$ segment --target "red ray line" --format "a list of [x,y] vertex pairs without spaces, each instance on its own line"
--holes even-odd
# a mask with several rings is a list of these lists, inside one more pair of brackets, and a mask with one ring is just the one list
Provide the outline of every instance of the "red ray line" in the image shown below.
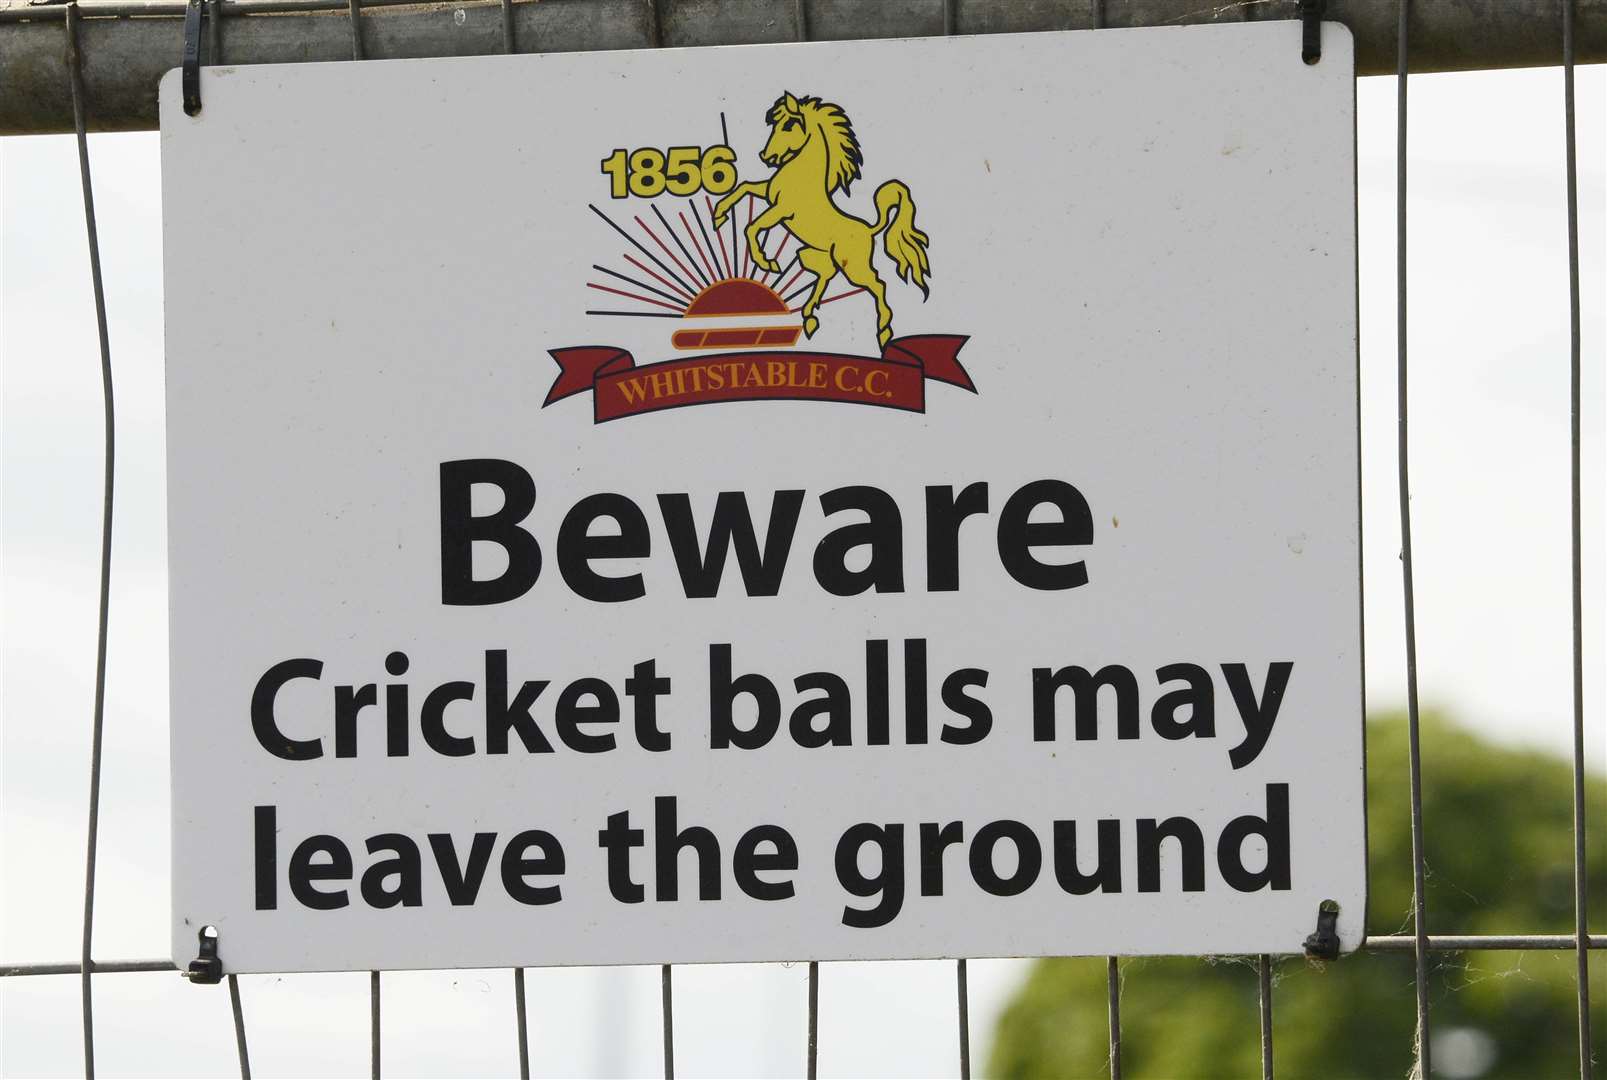
[[[863,288],[856,288],[850,291],[842,293],[822,300],[817,306],[823,306],[840,299],[847,298],[865,291]],[[802,304],[798,307],[790,310],[794,312],[798,312],[802,310]]]
[[587,287],[665,308],[678,313],[684,312],[684,308],[661,301],[611,288],[606,286],[588,282]]
[[721,276],[710,264],[709,257],[700,243],[697,235],[685,220],[684,213],[677,213],[682,225],[693,245],[708,271],[711,280],[718,280]]
[[[735,277],[735,269],[731,264],[731,260],[724,247],[723,239],[718,228],[713,228],[714,240],[718,247],[721,260],[726,267],[727,277]],[[706,202],[710,215],[710,222],[712,227],[714,219],[714,205],[711,196],[705,195]]]
[[686,296],[690,300],[695,298],[692,294],[688,293],[686,287],[674,284],[662,277],[627,254],[622,256],[634,266],[646,273],[667,287]]
[[785,286],[775,290],[778,295],[785,296],[790,291],[792,287],[807,270],[800,264],[799,269],[788,282]]
[[[691,280],[696,281],[696,275],[689,272],[687,270],[670,250],[643,221],[640,216],[635,216],[634,220],[675,263],[676,266]],[[684,286],[680,291],[685,291]]]

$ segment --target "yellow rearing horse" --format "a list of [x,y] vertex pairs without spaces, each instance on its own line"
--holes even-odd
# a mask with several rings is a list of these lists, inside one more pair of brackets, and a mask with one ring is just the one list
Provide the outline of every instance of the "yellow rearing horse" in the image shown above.
[[884,249],[895,262],[901,280],[911,281],[928,296],[928,236],[914,226],[915,207],[907,186],[895,179],[879,186],[873,200],[879,216],[874,226],[837,208],[831,196],[840,189],[847,195],[850,183],[861,175],[862,154],[847,116],[837,105],[785,93],[768,112],[771,134],[760,158],[775,170],[767,181],[742,182],[720,200],[715,209],[715,227],[723,226],[732,208],[744,197],[755,196],[770,205],[746,227],[747,246],[758,267],[775,274],[782,268],[763,251],[763,234],[782,225],[799,241],[798,261],[817,279],[802,310],[804,334],[812,337],[819,325],[815,313],[828,284],[838,272],[873,296],[877,307],[879,344],[885,346],[892,336],[892,312],[885,298],[885,284],[873,266],[874,236],[884,232]]

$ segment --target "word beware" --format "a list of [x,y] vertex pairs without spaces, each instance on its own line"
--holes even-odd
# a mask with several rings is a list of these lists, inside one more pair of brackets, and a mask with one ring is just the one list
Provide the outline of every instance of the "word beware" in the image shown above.
[[[525,595],[539,580],[544,558],[541,543],[523,524],[536,507],[537,489],[531,475],[515,463],[499,459],[467,459],[440,464],[441,596],[446,605],[471,606],[506,603]],[[696,600],[718,596],[730,552],[734,550],[743,590],[751,597],[778,595],[807,494],[802,489],[775,490],[762,542],[744,491],[720,491],[705,527],[700,530],[687,492],[656,495],[660,517],[685,596]],[[903,514],[893,495],[875,486],[859,485],[828,490],[817,499],[824,516],[848,515],[853,519],[828,532],[815,548],[812,570],[820,588],[835,596],[905,592]],[[1087,546],[1094,540],[1091,507],[1076,487],[1060,479],[1041,479],[1022,485],[1007,498],[998,514],[996,544],[1000,564],[1015,582],[1033,590],[1067,590],[1089,582],[1085,561],[1048,562],[1039,549]],[[597,603],[620,603],[645,597],[649,585],[641,572],[610,574],[602,571],[610,561],[648,558],[653,554],[654,536],[641,506],[625,495],[605,491],[582,498],[563,514],[555,544],[560,575],[575,595]],[[992,496],[987,482],[973,482],[958,490],[945,484],[925,487],[926,589],[931,592],[953,592],[960,588],[960,531],[967,519],[989,515]],[[493,577],[476,577],[475,543],[495,544],[505,552],[507,566]],[[475,486],[494,486],[503,496],[500,508],[483,516],[472,513],[472,493]],[[864,548],[870,556],[862,567],[852,568],[850,555]]]

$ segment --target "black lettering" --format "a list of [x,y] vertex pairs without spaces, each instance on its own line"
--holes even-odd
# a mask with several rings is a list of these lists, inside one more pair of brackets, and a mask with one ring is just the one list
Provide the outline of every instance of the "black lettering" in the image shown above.
[[1160,851],[1162,842],[1169,838],[1177,840],[1181,861],[1181,875],[1182,891],[1197,892],[1204,890],[1204,843],[1199,825],[1192,818],[1178,816],[1158,823],[1153,819],[1140,819],[1137,823],[1138,892],[1143,893],[1160,892]]
[[1222,669],[1246,731],[1245,739],[1229,752],[1230,764],[1236,770],[1252,763],[1264,748],[1269,739],[1281,705],[1293,667],[1292,662],[1279,661],[1270,664],[1264,691],[1259,702],[1245,664],[1223,664]]
[[803,490],[781,490],[774,493],[763,554],[761,554],[744,492],[719,492],[710,526],[706,549],[700,550],[688,494],[658,494],[658,502],[686,595],[690,598],[711,598],[718,594],[729,547],[734,544],[745,591],[751,596],[773,596],[778,593],[805,494]]
[[677,798],[670,796],[655,798],[655,837],[656,901],[674,901],[678,899],[679,853],[686,847],[692,848],[696,858],[700,901],[720,900],[720,855],[718,843],[712,832],[706,828],[693,826],[677,831]]
[[444,716],[446,705],[453,701],[468,701],[474,698],[474,683],[456,680],[438,686],[427,695],[421,712],[420,725],[425,742],[435,752],[444,756],[457,757],[472,755],[475,749],[473,737],[455,736],[446,730]]
[[[878,897],[877,904],[867,910],[845,905],[842,917],[844,925],[859,928],[876,928],[891,922],[901,910],[904,893],[903,870],[903,826],[899,824],[877,825],[869,823],[859,823],[849,828],[841,837],[835,850],[835,868],[840,885],[852,895],[864,898]],[[875,875],[866,875],[859,870],[859,853],[867,844],[879,849],[880,859]]]
[[[822,510],[828,516],[847,511],[859,511],[866,515],[866,521],[839,526],[825,535],[817,545],[813,564],[816,578],[825,590],[837,596],[857,595],[872,589],[878,593],[903,591],[903,532],[901,515],[896,500],[884,490],[870,486],[852,486],[832,490],[819,497]],[[849,553],[860,547],[868,547],[868,558],[863,570],[850,570],[847,564]]]
[[[564,580],[578,596],[600,603],[612,603],[633,600],[645,596],[645,587],[641,573],[612,577],[597,573],[590,564],[595,560],[645,558],[651,554],[651,539],[646,519],[635,502],[620,494],[603,493],[589,496],[576,503],[565,516],[559,530],[557,545],[559,569]],[[611,535],[593,535],[590,528],[599,518],[612,518],[619,531]]]
[[274,712],[274,704],[278,691],[290,680],[298,678],[320,679],[323,663],[316,659],[297,658],[283,661],[274,665],[258,680],[251,697],[250,712],[253,731],[260,745],[271,754],[284,760],[297,761],[313,760],[323,755],[321,739],[298,740],[284,734],[277,724]]
[[[748,896],[763,901],[776,901],[791,898],[796,891],[792,880],[773,882],[762,880],[758,874],[768,872],[795,872],[798,867],[798,851],[794,839],[785,829],[774,825],[760,825],[749,830],[739,839],[733,854],[733,874],[738,887]],[[775,847],[773,852],[759,853],[758,846],[767,843]]]
[[[796,678],[793,683],[797,692],[821,691],[823,696],[800,702],[793,710],[789,722],[791,737],[797,745],[807,748],[820,748],[828,745],[845,746],[852,744],[852,709],[850,692],[845,680],[831,672],[810,672]],[[824,726],[816,726],[816,717],[824,717]]]
[[1053,834],[1055,875],[1060,888],[1071,895],[1087,895],[1097,890],[1109,893],[1120,893],[1122,886],[1120,821],[1111,819],[1097,821],[1096,864],[1093,874],[1083,874],[1078,862],[1076,821],[1055,821]]
[[944,891],[944,852],[950,846],[963,843],[964,828],[962,823],[955,821],[940,826],[936,823],[922,823],[920,827],[921,896],[942,896]]
[[339,686],[335,687],[335,753],[337,758],[352,758],[357,756],[358,739],[357,734],[357,721],[361,710],[377,704],[377,684],[370,683],[359,687]]
[[[995,896],[1012,896],[1020,894],[1034,883],[1042,867],[1042,851],[1036,836],[1025,823],[1008,819],[990,822],[978,829],[970,847],[969,859],[972,876],[985,891]],[[1016,867],[1009,877],[1000,876],[994,864],[994,850],[1001,839],[1009,839],[1017,852]]]
[[[349,881],[352,874],[352,863],[349,850],[337,837],[320,833],[302,841],[293,852],[288,869],[288,878],[292,893],[300,904],[316,910],[334,910],[347,906],[349,899],[345,889],[329,892],[317,889],[314,883],[321,881]],[[317,856],[325,856],[328,861],[314,862]]]
[[941,691],[943,705],[956,715],[968,720],[967,726],[959,727],[950,722],[945,723],[940,733],[941,741],[954,745],[970,745],[979,742],[990,733],[993,718],[991,710],[980,698],[965,693],[969,687],[983,688],[987,685],[989,673],[981,668],[962,668],[946,676]]
[[[1218,847],[1218,868],[1225,882],[1239,892],[1253,892],[1268,887],[1276,891],[1287,891],[1291,886],[1289,831],[1289,789],[1287,784],[1269,784],[1265,787],[1267,812],[1264,818],[1252,814],[1238,817],[1229,823],[1220,837]],[[1259,871],[1247,870],[1243,861],[1243,842],[1251,836],[1260,836],[1265,840],[1267,854],[1266,865]]]
[[[710,744],[713,749],[735,748],[748,750],[762,748],[775,736],[780,724],[780,707],[779,696],[773,684],[764,676],[754,673],[732,679],[732,647],[728,644],[711,644],[710,649]],[[755,701],[756,714],[752,727],[740,728],[734,720],[733,705],[736,697],[745,693]]]
[[[404,834],[387,833],[370,837],[366,842],[366,848],[370,856],[388,850],[394,857],[372,862],[362,875],[361,894],[365,902],[377,909],[387,909],[398,905],[416,907],[422,905],[422,881],[420,853],[416,844]],[[395,886],[388,889],[385,885],[386,878],[397,878]]]
[[[558,902],[561,898],[561,887],[557,884],[542,886],[532,885],[525,879],[532,875],[561,875],[565,870],[565,858],[561,847],[555,837],[545,831],[529,830],[517,834],[508,841],[501,860],[501,876],[504,887],[510,897],[521,904],[539,906]],[[533,848],[538,854],[530,854]]]
[[450,834],[438,833],[428,834],[428,839],[450,903],[455,906],[468,906],[475,903],[492,851],[496,837],[496,833],[476,832],[473,837],[466,862],[460,864],[456,851],[454,838]]
[[276,807],[271,805],[259,805],[254,808],[254,839],[255,909],[260,910],[277,910],[277,840]]
[[905,742],[910,745],[924,745],[928,740],[927,666],[925,638],[905,639],[904,657],[905,689],[904,699],[906,728],[905,733]]
[[644,900],[645,890],[631,878],[630,849],[642,847],[645,842],[644,830],[629,828],[629,812],[622,811],[608,816],[605,828],[599,832],[599,845],[606,853],[608,887],[615,900],[624,903],[639,903]]
[[549,684],[545,679],[525,682],[510,705],[508,699],[507,651],[503,650],[489,650],[485,653],[486,661],[487,730],[487,754],[496,755],[509,753],[509,730],[516,732],[528,753],[552,753],[553,748],[528,711]]
[[651,752],[668,751],[671,747],[670,735],[657,727],[657,697],[670,694],[672,684],[669,678],[656,676],[656,660],[650,659],[635,665],[632,676],[627,678],[624,684],[625,694],[633,700],[635,735],[640,746]]
[[[1163,683],[1182,679],[1187,685],[1163,693],[1151,708],[1152,728],[1165,739],[1177,740],[1193,736],[1205,738],[1215,737],[1214,710],[1214,684],[1209,670],[1193,663],[1180,663],[1163,666],[1156,670],[1157,679]],[[1186,718],[1179,719],[1177,713],[1186,706],[1190,711]]]
[[[535,507],[536,489],[531,476],[516,464],[501,459],[470,459],[440,463],[442,604],[458,606],[476,606],[508,602],[525,594],[537,581],[543,562],[537,539],[519,525]],[[473,544],[477,541],[495,543],[506,551],[509,565],[498,577],[482,580],[475,579],[473,569]],[[471,493],[475,484],[492,484],[501,490],[505,501],[499,510],[483,517],[472,516]]]
[[866,640],[867,745],[888,745],[890,740],[889,717],[889,673],[888,642],[884,640]]
[[970,516],[987,513],[989,507],[987,482],[975,482],[964,487],[957,496],[952,486],[930,486],[926,488],[927,586],[929,592],[956,591],[959,587],[959,535],[961,523]]
[[[1090,508],[1077,488],[1063,481],[1046,479],[1028,483],[1011,495],[1001,512],[997,532],[998,551],[1004,568],[1020,584],[1039,590],[1064,590],[1084,585],[1089,580],[1084,560],[1058,565],[1041,562],[1033,554],[1034,547],[1087,545],[1093,542],[1093,526]],[[1048,522],[1031,522],[1032,511],[1040,506],[1054,507],[1059,513],[1059,520]]]
[[[583,753],[601,753],[614,749],[616,744],[613,733],[591,734],[581,730],[581,724],[615,724],[619,718],[619,702],[614,690],[606,681],[594,678],[581,678],[567,685],[561,693],[555,708],[555,726],[559,739],[570,749]],[[583,705],[580,700],[589,695],[595,700],[595,704]]]
[[[406,684],[393,684],[386,687],[387,755],[393,757],[408,756],[409,750],[408,688]],[[385,663],[388,672],[394,676],[402,676],[408,669],[409,660],[404,653],[397,651],[387,655]]]
[[1073,690],[1075,739],[1094,740],[1098,738],[1099,689],[1110,686],[1116,697],[1118,738],[1126,740],[1139,738],[1139,706],[1137,682],[1131,670],[1121,665],[1109,665],[1092,674],[1080,666],[1068,666],[1051,673],[1048,668],[1034,668],[1033,673],[1033,725],[1035,742],[1054,741],[1057,736],[1056,698],[1058,689],[1069,687]]

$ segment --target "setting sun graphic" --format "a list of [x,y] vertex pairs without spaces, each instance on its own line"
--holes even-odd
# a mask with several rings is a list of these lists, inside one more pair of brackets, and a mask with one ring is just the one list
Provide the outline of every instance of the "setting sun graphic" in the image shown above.
[[[729,216],[726,230],[715,228],[713,199],[669,199],[671,220],[655,201],[647,207],[655,221],[632,215],[640,239],[593,204],[589,207],[637,251],[621,255],[631,272],[595,265],[591,268],[612,282],[587,281],[588,288],[631,302],[611,310],[589,309],[587,315],[678,319],[683,323],[671,333],[671,344],[678,350],[795,346],[802,332],[800,300],[814,284],[799,261],[794,238],[784,227],[776,229],[781,239],[768,257],[780,270],[774,274],[758,266],[743,244],[740,226],[753,221],[756,199],[749,195]],[[822,300],[823,305],[864,291],[855,287]]]

